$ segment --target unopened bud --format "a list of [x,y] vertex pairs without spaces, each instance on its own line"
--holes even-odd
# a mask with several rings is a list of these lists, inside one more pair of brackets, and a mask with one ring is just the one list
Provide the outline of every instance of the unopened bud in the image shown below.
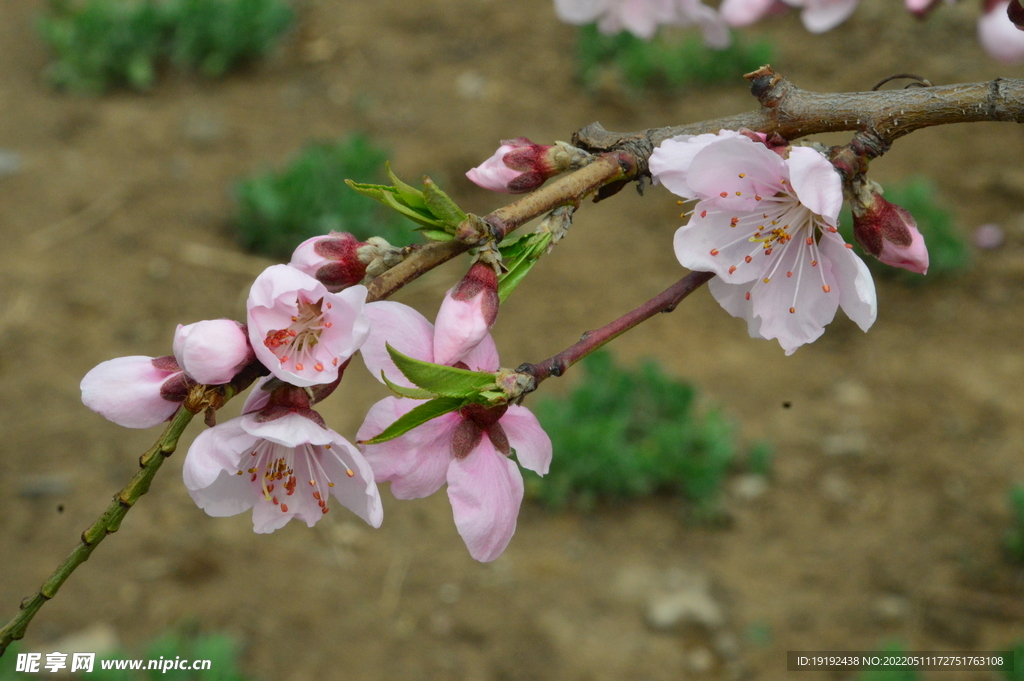
[[882,198],[879,185],[868,180],[854,191],[851,198],[855,238],[865,251],[888,265],[905,269],[921,274],[926,274],[929,264],[929,256],[924,240],[912,215],[905,209]]
[[463,358],[483,340],[496,320],[499,304],[497,276],[492,266],[483,262],[476,262],[465,276],[444,298],[435,323],[434,350],[434,361],[439,364],[453,364]]
[[537,145],[525,137],[504,140],[494,155],[479,166],[465,173],[471,181],[484,188],[504,193],[525,193],[538,188],[549,178],[571,168],[580,167],[592,158],[590,154],[560,141],[553,145]]
[[1024,5],[1022,5],[1021,0],[1010,0],[1007,10],[1007,14],[1011,22],[1020,30],[1024,30]]
[[296,248],[289,264],[320,281],[331,292],[335,293],[361,282],[366,275],[367,262],[360,257],[359,250],[369,244],[358,241],[352,234],[333,232],[329,235],[314,237],[305,241]]

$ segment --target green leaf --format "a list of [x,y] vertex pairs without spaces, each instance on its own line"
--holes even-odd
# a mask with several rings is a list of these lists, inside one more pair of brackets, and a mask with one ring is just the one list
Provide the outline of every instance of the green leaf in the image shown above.
[[434,182],[428,177],[424,177],[423,184],[423,194],[427,205],[432,214],[447,226],[455,228],[468,217],[447,194],[440,190]]
[[387,387],[400,397],[415,399],[430,399],[437,396],[436,394],[428,390],[417,388],[410,388],[396,384],[388,379],[382,370],[381,376]]
[[528,234],[505,248],[499,248],[507,271],[499,277],[498,292],[500,302],[504,302],[511,293],[526,276],[544,254],[552,238],[551,232]]
[[422,227],[414,230],[414,231],[418,231],[426,238],[433,241],[443,242],[452,241],[455,237],[447,232]]
[[444,227],[443,223],[431,217],[430,215],[421,213],[412,208],[401,203],[396,196],[394,192],[385,192],[382,197],[382,202],[405,216],[416,223],[429,227]]
[[423,192],[401,181],[391,170],[389,162],[385,162],[385,168],[388,176],[391,180],[402,202],[420,212],[424,213],[428,212],[427,204],[424,198]]
[[383,203],[385,202],[383,196],[386,193],[394,193],[396,190],[390,186],[377,184],[358,183],[346,178],[345,183],[354,190],[362,195],[373,199]]
[[377,444],[394,439],[433,419],[456,410],[465,404],[466,400],[456,397],[438,397],[418,406],[411,411],[401,417],[389,426],[380,434],[371,439],[357,442],[361,444]]
[[461,399],[471,398],[485,388],[492,388],[496,386],[494,374],[474,371],[429,363],[406,356],[387,344],[386,348],[396,365],[408,379],[418,386],[437,395],[448,397],[457,397]]

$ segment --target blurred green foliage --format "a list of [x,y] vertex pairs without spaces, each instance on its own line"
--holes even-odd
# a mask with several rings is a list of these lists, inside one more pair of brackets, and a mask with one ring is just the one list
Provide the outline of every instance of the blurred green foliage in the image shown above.
[[595,87],[609,69],[616,71],[627,84],[638,89],[677,91],[696,84],[713,84],[727,82],[742,82],[741,75],[772,61],[773,51],[772,45],[763,39],[749,44],[735,35],[728,48],[717,50],[705,46],[701,38],[696,36],[669,36],[664,33],[651,40],[644,40],[624,31],[612,37],[600,33],[595,24],[580,27],[578,42],[578,54],[581,78],[587,87]]
[[543,478],[528,472],[527,492],[553,509],[573,504],[587,509],[598,501],[637,497],[663,492],[682,495],[705,511],[714,509],[725,476],[735,459],[733,427],[717,410],[698,415],[696,405],[697,391],[694,386],[669,378],[655,362],[649,361],[634,370],[619,368],[607,352],[596,352],[581,363],[585,374],[580,384],[564,399],[541,399],[534,410],[553,443],[555,455],[548,475]]
[[1004,547],[1010,559],[1019,563],[1024,563],[1024,485],[1013,485],[1009,492],[1009,499],[1011,514],[1011,526],[1004,535]]
[[1000,670],[1000,676],[1007,681],[1024,681],[1024,641],[1020,641],[1013,646],[1009,651],[1012,655],[1012,659],[1006,661],[1004,668]]
[[55,60],[47,69],[48,76],[56,86],[79,92],[99,93],[113,85],[123,85],[139,90],[149,89],[153,84],[162,59],[168,57],[180,67],[199,70],[209,76],[218,76],[230,69],[269,52],[293,20],[293,13],[284,0],[118,0],[49,0],[50,11],[38,21],[39,32],[54,54]]
[[862,257],[874,274],[894,278],[904,283],[918,284],[964,271],[970,267],[971,253],[966,239],[956,226],[951,211],[943,204],[933,183],[926,177],[919,176],[910,178],[906,182],[885,187],[884,198],[906,209],[914,218],[927,246],[929,255],[929,273],[924,276],[906,270],[885,265],[872,256],[865,254],[853,237],[853,225],[852,214],[848,206],[844,208],[840,218],[839,230],[846,241],[854,245],[856,251]]
[[363,241],[374,235],[383,237],[394,245],[406,245],[412,241],[412,232],[406,227],[408,223],[391,211],[361,196],[344,183],[349,178],[362,182],[382,182],[386,153],[363,135],[355,134],[346,139],[335,142],[314,142],[307,145],[287,168],[242,179],[234,189],[238,207],[235,221],[240,242],[247,250],[287,260],[297,245],[306,239],[334,231],[350,232]]

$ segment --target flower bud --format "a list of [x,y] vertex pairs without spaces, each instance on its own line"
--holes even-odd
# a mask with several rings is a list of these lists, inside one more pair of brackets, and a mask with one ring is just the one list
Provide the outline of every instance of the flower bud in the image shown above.
[[586,153],[563,143],[552,145],[535,145],[528,138],[521,137],[509,140],[504,140],[494,155],[479,166],[467,172],[467,177],[476,184],[484,188],[503,193],[525,193],[538,188],[549,178],[568,169],[580,161]]
[[360,258],[359,250],[369,244],[359,241],[350,233],[331,232],[329,235],[310,238],[298,246],[293,254],[289,265],[296,268],[320,281],[330,292],[335,293],[349,287],[360,283],[366,275],[367,263]]
[[1011,22],[1020,30],[1024,30],[1024,5],[1021,4],[1021,0],[1010,0],[1007,10],[1007,15]]
[[255,360],[255,355],[249,343],[246,327],[233,319],[204,320],[187,326],[178,325],[173,342],[173,351],[177,364],[198,383],[209,385],[218,385],[230,382],[240,370]]
[[854,227],[854,237],[864,250],[885,264],[906,269],[921,274],[926,274],[929,263],[929,257],[923,237],[917,228],[916,221],[907,210],[882,198],[877,184],[869,182],[854,193],[851,199]]
[[436,320],[434,340],[434,363],[451,365],[460,360],[480,343],[496,320],[499,304],[497,275],[491,265],[479,261],[472,266],[463,279],[450,290],[443,301]]

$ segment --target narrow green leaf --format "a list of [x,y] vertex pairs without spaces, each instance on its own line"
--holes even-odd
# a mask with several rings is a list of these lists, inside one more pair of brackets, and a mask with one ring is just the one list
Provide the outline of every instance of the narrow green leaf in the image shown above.
[[452,241],[455,237],[447,232],[421,227],[422,228],[417,228],[413,231],[418,231],[426,238],[433,241],[443,242]]
[[403,204],[396,198],[394,193],[384,193],[382,199],[382,203],[392,208],[418,224],[433,228],[444,227],[444,224],[432,218],[431,216],[422,214],[414,209]]
[[392,187],[378,184],[358,183],[346,178],[345,182],[354,190],[362,195],[384,203],[383,195],[386,193],[394,193],[395,191]]
[[446,194],[428,177],[424,177],[423,184],[423,193],[426,203],[432,214],[447,226],[456,227],[467,219],[467,214],[463,212],[451,198]]
[[388,379],[382,370],[381,376],[387,387],[400,397],[415,399],[430,399],[436,397],[436,394],[428,390],[417,388],[410,388],[396,384]]
[[498,293],[500,302],[503,302],[526,276],[543,255],[551,241],[552,235],[548,233],[535,233],[526,236],[511,244],[508,253],[501,249],[503,260],[508,271],[499,277]]
[[427,204],[424,198],[423,192],[401,181],[391,170],[389,162],[385,162],[385,168],[388,176],[393,183],[394,187],[402,202],[420,212],[428,212]]
[[416,385],[437,395],[449,397],[470,398],[482,390],[496,386],[494,373],[478,372],[426,362],[406,356],[387,344],[386,347],[392,359],[405,376]]
[[377,444],[394,439],[433,419],[456,410],[465,404],[465,399],[454,397],[438,397],[418,406],[411,411],[401,417],[372,439],[360,441],[357,444]]

